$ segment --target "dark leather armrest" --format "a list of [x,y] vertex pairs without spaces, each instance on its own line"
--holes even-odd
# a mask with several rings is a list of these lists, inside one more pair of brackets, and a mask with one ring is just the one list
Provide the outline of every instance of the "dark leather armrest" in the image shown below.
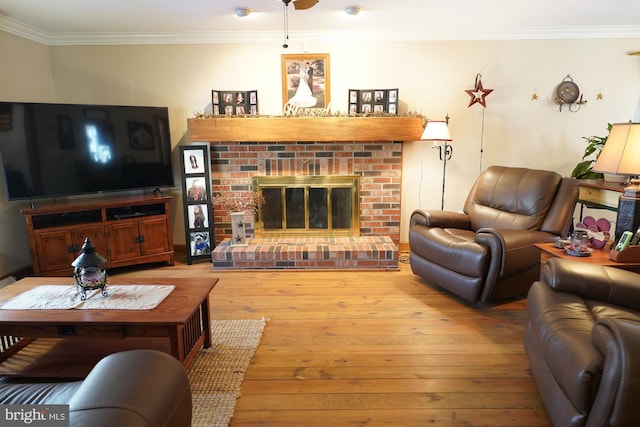
[[530,267],[533,263],[538,263],[540,258],[539,249],[533,246],[535,243],[550,242],[557,239],[557,235],[540,231],[536,231],[512,229],[503,229],[483,228],[476,231],[476,242],[490,248],[491,254],[493,260],[500,260],[500,275],[510,275],[518,272]]
[[640,360],[637,356],[640,352],[640,322],[611,318],[605,318],[597,322],[592,331],[592,337],[594,344],[603,354],[605,358],[601,382],[589,415],[587,426],[640,426],[640,411],[638,411],[638,403],[640,399]]
[[191,389],[185,369],[180,362],[169,354],[153,350],[132,350],[109,355],[98,362],[69,401],[70,417],[70,426],[112,427],[117,426],[143,427],[156,426],[191,426]]
[[427,227],[443,227],[463,229],[470,229],[470,221],[467,215],[463,213],[448,211],[424,210],[415,210],[412,214],[410,220],[410,227],[416,225],[421,225]]
[[587,298],[602,301],[640,311],[640,275],[621,269],[565,259],[555,258],[549,258],[546,263],[541,273],[541,280],[557,291],[572,293]]

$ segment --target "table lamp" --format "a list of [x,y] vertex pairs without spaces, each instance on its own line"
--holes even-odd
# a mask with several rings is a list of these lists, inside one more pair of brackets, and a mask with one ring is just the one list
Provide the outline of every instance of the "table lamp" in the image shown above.
[[[605,144],[592,169],[597,172],[636,176],[640,175],[640,123],[614,123]],[[640,225],[640,180],[631,178],[631,185],[627,186],[619,199],[616,223],[615,241],[617,242],[624,231],[635,232]]]
[[442,193],[441,206],[441,210],[444,210],[445,181],[446,179],[446,162],[451,159],[453,148],[449,143],[452,139],[448,129],[448,125],[449,117],[447,116],[444,121],[428,121],[420,140],[433,142],[432,148],[437,148],[439,151],[439,156],[443,163]]

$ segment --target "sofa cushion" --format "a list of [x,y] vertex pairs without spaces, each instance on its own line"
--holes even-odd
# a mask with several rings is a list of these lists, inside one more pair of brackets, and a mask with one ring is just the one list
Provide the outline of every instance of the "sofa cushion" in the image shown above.
[[546,365],[565,394],[579,412],[589,413],[602,376],[604,356],[592,343],[592,330],[598,318],[616,318],[640,320],[638,314],[620,307],[593,300],[589,300],[577,295],[553,290],[545,283],[535,281],[530,290],[527,301],[527,308],[530,319],[529,325],[533,338],[537,341]]
[[23,382],[6,377],[0,385],[0,404],[6,405],[15,404],[27,404],[31,405],[46,404],[52,405],[59,404],[67,404],[69,400],[80,386],[81,381],[53,383],[31,383]]

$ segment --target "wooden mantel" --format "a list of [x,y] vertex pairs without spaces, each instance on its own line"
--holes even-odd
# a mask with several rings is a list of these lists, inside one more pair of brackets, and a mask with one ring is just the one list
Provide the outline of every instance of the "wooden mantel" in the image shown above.
[[218,118],[194,118],[188,119],[189,140],[202,142],[223,141],[259,142],[332,141],[412,141],[419,140],[423,130],[421,117],[268,117],[246,118],[235,117],[231,118],[222,117]]

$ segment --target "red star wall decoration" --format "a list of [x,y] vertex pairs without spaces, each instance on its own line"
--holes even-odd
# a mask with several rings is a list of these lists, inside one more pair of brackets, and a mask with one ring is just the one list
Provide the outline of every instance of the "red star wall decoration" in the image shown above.
[[471,100],[468,106],[469,107],[477,103],[481,105],[486,108],[486,102],[485,98],[494,90],[492,89],[485,89],[482,84],[481,79],[481,75],[479,74],[476,76],[475,87],[476,88],[464,91],[471,96]]

